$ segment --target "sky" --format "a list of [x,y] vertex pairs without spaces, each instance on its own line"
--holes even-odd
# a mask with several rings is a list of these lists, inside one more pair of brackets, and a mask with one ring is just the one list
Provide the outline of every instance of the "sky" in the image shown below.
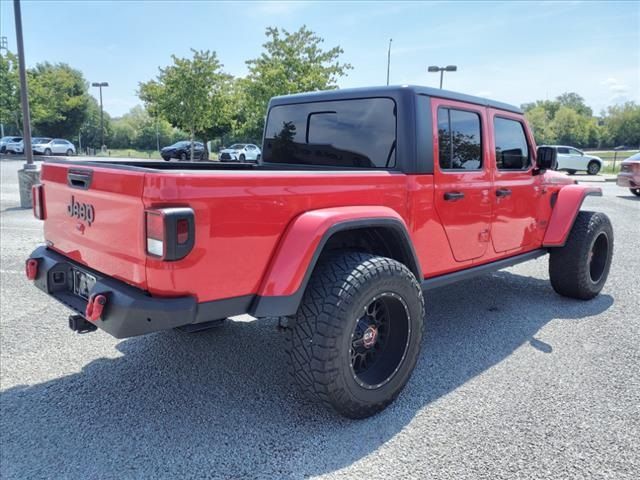
[[[247,74],[246,60],[260,56],[268,25],[294,31],[304,24],[324,39],[326,48],[340,45],[344,50],[341,60],[354,66],[338,83],[341,88],[381,85],[386,84],[387,48],[392,38],[390,83],[438,86],[440,75],[426,72],[429,65],[458,65],[456,73],[445,73],[444,88],[519,105],[540,99],[549,99],[568,91],[578,92],[597,114],[610,105],[627,101],[640,102],[640,1],[496,2],[381,2],[285,2],[141,1],[22,1],[25,54],[28,67],[40,62],[64,62],[82,71],[88,82],[107,81],[110,86],[104,90],[104,110],[118,117],[140,102],[136,94],[139,82],[155,78],[159,67],[169,65],[171,55],[190,56],[190,48],[216,50],[226,72],[240,77]],[[16,51],[15,29],[12,0],[0,0],[0,35],[8,38],[9,50]]]

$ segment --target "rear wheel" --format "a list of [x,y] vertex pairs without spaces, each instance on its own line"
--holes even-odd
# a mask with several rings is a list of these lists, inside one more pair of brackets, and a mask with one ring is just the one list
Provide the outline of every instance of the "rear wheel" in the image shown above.
[[637,196],[640,196],[640,188],[632,188],[630,189],[631,193],[632,193]]
[[574,175],[576,172],[576,170],[570,170],[572,169],[568,170],[567,169],[567,173],[570,175]]
[[613,230],[609,219],[604,213],[580,211],[570,232],[565,246],[551,249],[549,263],[549,271],[551,283],[554,289],[558,294],[568,297],[587,300],[593,298],[600,293],[607,279],[613,255]]
[[304,392],[345,416],[352,418],[365,418],[382,410],[396,398],[407,382],[416,364],[420,350],[423,331],[424,305],[421,289],[415,277],[407,267],[395,260],[363,253],[344,253],[322,259],[314,271],[289,333],[288,346],[290,373]]
[[587,170],[588,174],[591,175],[597,175],[600,170],[600,165],[599,163],[595,161],[591,161],[588,165]]

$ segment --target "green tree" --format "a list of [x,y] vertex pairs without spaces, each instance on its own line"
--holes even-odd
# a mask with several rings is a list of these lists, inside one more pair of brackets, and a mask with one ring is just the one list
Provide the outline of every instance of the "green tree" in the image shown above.
[[640,106],[634,102],[626,102],[626,103],[609,107],[604,122],[605,135],[609,145],[614,146],[625,145],[640,148]]
[[28,71],[28,79],[31,119],[34,133],[47,136],[67,138],[75,138],[87,117],[87,111],[90,98],[88,91],[88,85],[81,72],[64,63],[52,64],[45,62]]
[[556,97],[556,101],[560,107],[564,106],[569,108],[573,110],[577,113],[582,116],[591,117],[593,114],[592,109],[585,104],[584,100],[585,99],[578,94],[574,92],[566,92]]
[[[102,141],[101,130],[100,107],[97,100],[91,95],[87,104],[86,119],[80,128],[79,133],[80,137],[78,140],[78,144],[85,148],[89,147],[99,149]],[[112,138],[112,123],[110,115],[104,111],[104,134],[106,140]]]
[[20,134],[22,130],[21,122],[20,103],[20,93],[18,69],[18,60],[16,56],[10,52],[5,55],[0,55],[0,123],[4,124],[5,132],[13,131]]
[[547,144],[552,144],[556,143],[556,136],[551,123],[551,119],[548,111],[542,105],[538,105],[525,112],[525,115],[533,131],[536,142],[538,145]]
[[267,42],[263,45],[264,50],[259,57],[246,62],[249,72],[247,78],[240,81],[238,86],[240,90],[236,94],[240,107],[236,119],[236,134],[254,142],[261,138],[264,125],[264,117],[269,99],[273,96],[303,92],[333,89],[337,88],[337,80],[346,74],[352,65],[338,61],[343,51],[338,45],[325,51],[322,47],[323,39],[303,25],[299,30],[292,32],[271,27],[266,29]]
[[139,95],[152,116],[167,119],[173,126],[188,132],[192,142],[191,151],[191,158],[193,158],[193,142],[197,134],[204,139],[206,145],[206,135],[213,131],[221,130],[230,123],[224,116],[223,107],[226,103],[227,88],[231,76],[225,74],[215,52],[192,50],[193,58],[180,58],[172,56],[173,64],[161,69],[156,79],[140,84]]

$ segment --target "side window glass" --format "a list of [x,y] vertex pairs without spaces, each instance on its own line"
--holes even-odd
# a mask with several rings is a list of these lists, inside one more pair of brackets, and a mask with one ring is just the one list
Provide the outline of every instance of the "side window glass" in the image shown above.
[[559,147],[557,150],[559,154],[569,154],[569,149],[567,148]]
[[523,126],[520,122],[514,120],[498,117],[494,117],[494,124],[495,143],[496,153],[496,162],[498,170],[523,170],[528,168],[530,164],[530,159],[529,150]]
[[440,168],[444,170],[478,170],[482,168],[482,152],[480,118],[477,113],[455,109],[439,108],[438,113],[439,159]]

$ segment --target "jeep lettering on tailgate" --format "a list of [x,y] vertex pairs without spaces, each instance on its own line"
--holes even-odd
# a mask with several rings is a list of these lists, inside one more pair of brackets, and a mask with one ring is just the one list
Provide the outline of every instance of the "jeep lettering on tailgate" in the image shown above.
[[91,204],[86,203],[76,202],[74,196],[71,196],[71,202],[67,206],[67,212],[69,216],[74,217],[87,222],[90,227],[93,222],[95,217],[95,213],[94,208]]

